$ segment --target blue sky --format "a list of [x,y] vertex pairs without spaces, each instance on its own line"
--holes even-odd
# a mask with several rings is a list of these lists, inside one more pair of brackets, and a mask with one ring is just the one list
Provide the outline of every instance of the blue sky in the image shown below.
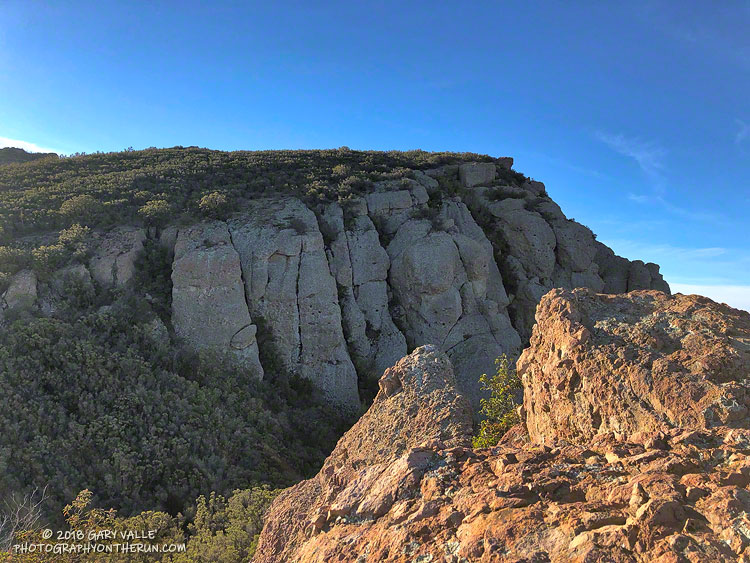
[[0,0],[0,144],[53,150],[65,153],[192,145],[221,149],[327,148],[457,150],[516,157],[516,169],[543,182],[567,215],[591,227],[602,240],[623,256],[657,262],[675,290],[700,293],[750,310],[750,32],[750,2],[300,2],[102,2]]

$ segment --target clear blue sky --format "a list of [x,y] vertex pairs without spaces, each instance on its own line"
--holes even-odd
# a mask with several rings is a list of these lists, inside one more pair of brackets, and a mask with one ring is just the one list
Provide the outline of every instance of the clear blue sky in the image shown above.
[[750,3],[744,2],[311,2],[101,2],[0,0],[0,146],[27,143],[61,152],[197,145],[218,149],[326,148],[455,150],[514,156],[517,170],[542,181],[567,214],[590,227],[622,256],[657,262],[674,289],[697,292],[750,309]]

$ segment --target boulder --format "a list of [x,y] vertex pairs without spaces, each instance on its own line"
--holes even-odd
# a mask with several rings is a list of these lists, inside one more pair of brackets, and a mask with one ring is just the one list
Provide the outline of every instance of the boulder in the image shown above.
[[481,185],[488,185],[496,178],[497,171],[494,163],[468,163],[460,165],[458,169],[459,173],[459,178],[463,186],[469,188]]
[[497,167],[506,170],[511,170],[513,165],[514,161],[513,157],[500,157],[496,159]]
[[146,237],[145,229],[133,227],[118,227],[106,233],[99,233],[95,235],[93,245],[94,253],[89,263],[89,269],[94,279],[104,287],[122,287],[128,283],[135,273],[135,262],[142,248]]
[[5,307],[11,310],[20,309],[29,309],[36,305],[37,297],[37,278],[35,273],[30,270],[22,270],[15,274],[12,278],[9,286],[2,296]]
[[669,431],[674,428],[700,430],[716,427],[750,428],[750,389],[745,379],[750,371],[750,315],[698,296],[671,296],[658,291],[637,291],[622,295],[604,295],[585,289],[568,290],[556,289],[545,295],[538,308],[531,343],[519,359],[518,372],[524,383],[524,405],[529,436],[536,443],[545,444],[558,440],[586,444],[600,434],[611,433],[625,437],[641,432]]
[[172,270],[172,322],[177,336],[193,349],[212,352],[231,359],[246,368],[251,377],[262,379],[263,369],[260,364],[258,344],[255,337],[256,328],[250,315],[246,301],[239,255],[233,246],[226,223],[215,221],[195,225],[178,231],[174,251],[174,258]]
[[471,433],[471,415],[468,403],[457,391],[450,361],[432,345],[417,349],[384,373],[379,383],[380,390],[368,412],[343,436],[317,476],[285,490],[272,504],[266,516],[266,523],[259,540],[254,562],[355,560],[363,551],[340,546],[342,550],[332,559],[323,553],[311,555],[307,547],[308,539],[345,522],[359,522],[386,514],[419,494],[419,481],[430,471],[439,468],[439,457],[432,454],[431,446],[438,443],[444,448],[464,448],[469,445]]

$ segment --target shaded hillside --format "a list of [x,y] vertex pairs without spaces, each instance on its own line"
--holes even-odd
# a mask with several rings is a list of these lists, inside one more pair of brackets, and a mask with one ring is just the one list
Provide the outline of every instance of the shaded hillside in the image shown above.
[[5,148],[0,148],[0,164],[23,163],[50,157],[58,158],[58,155],[54,153],[31,153],[19,148],[7,147]]

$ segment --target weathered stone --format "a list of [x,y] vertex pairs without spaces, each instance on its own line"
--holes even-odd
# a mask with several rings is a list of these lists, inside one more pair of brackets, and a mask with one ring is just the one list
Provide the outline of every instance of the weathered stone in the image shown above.
[[461,182],[464,187],[472,187],[480,185],[486,185],[490,183],[495,179],[497,172],[495,165],[492,163],[467,163],[459,166],[459,177]]
[[369,373],[360,373],[359,377],[371,377],[373,373],[379,375],[407,353],[406,340],[394,324],[389,311],[387,278],[390,261],[387,253],[380,245],[378,234],[368,216],[357,216],[350,222],[349,229],[345,228],[342,210],[338,204],[329,204],[322,215],[320,224],[328,230],[332,239],[329,245],[329,264],[339,287],[339,302],[341,307],[344,332],[352,355],[360,369],[365,369]]
[[517,365],[525,387],[524,405],[529,436],[537,443],[546,443],[558,439],[587,444],[598,434],[614,432],[627,436],[639,431],[650,432],[677,427],[699,429],[721,425],[748,428],[750,400],[750,390],[744,381],[750,369],[750,315],[696,296],[669,296],[659,291],[639,291],[617,296],[601,295],[581,288],[571,291],[557,289],[547,294],[539,305],[530,348],[524,351]]
[[509,254],[521,259],[528,277],[537,277],[541,279],[549,279],[553,272],[556,259],[555,250],[557,242],[554,232],[550,226],[538,213],[524,209],[522,200],[506,200],[494,205],[493,210],[499,219],[498,226],[508,246]]
[[527,180],[523,185],[523,187],[537,196],[541,196],[546,194],[546,189],[545,185],[541,182],[532,180]]
[[[402,501],[413,497],[419,487],[421,479],[439,457],[421,444],[431,441],[444,447],[469,446],[471,431],[471,415],[468,403],[455,389],[455,381],[449,360],[434,347],[426,346],[416,350],[387,371],[380,380],[380,391],[370,409],[340,441],[316,477],[284,491],[273,503],[269,511],[254,560],[261,563],[268,562],[304,560],[309,558],[301,552],[308,541],[309,523],[322,514],[327,514],[326,522],[319,525],[317,535],[326,535],[343,518],[381,517]],[[319,554],[320,560],[328,560],[325,554]]]
[[604,283],[604,292],[614,294],[628,292],[628,276],[630,265],[627,259],[615,255],[613,251],[598,241],[595,244],[597,249],[597,253],[595,259],[599,267],[599,273]]
[[252,377],[260,379],[263,375],[255,333],[256,329],[246,303],[239,255],[233,246],[226,223],[215,221],[195,225],[179,231],[175,244],[172,274],[172,321],[176,335],[193,349],[210,351],[231,358],[247,368]]
[[505,310],[508,300],[493,254],[492,247],[463,204],[455,201],[444,201],[439,214],[444,223],[449,220],[452,226],[446,231],[432,231],[430,221],[411,219],[401,226],[387,250],[392,263],[389,275],[389,284],[403,313],[399,323],[411,347],[432,343],[446,351],[454,364],[460,388],[469,396],[477,410],[482,396],[478,381],[481,374],[494,371],[494,359],[505,353],[512,357],[519,352],[520,338],[512,326]]
[[[270,508],[254,560],[262,563],[276,561],[318,562],[367,560],[384,561],[745,561],[750,555],[748,527],[750,469],[750,429],[722,425],[694,430],[679,427],[633,432],[601,432],[579,445],[553,436],[545,447],[528,441],[518,424],[494,448],[470,450],[462,437],[468,416],[450,393],[435,394],[451,386],[437,377],[449,363],[420,349],[384,375],[374,406],[341,441],[318,475],[283,492]],[[667,298],[662,292],[639,292],[615,298],[582,291],[550,293],[615,302],[620,331],[596,329],[588,339],[579,337],[560,342],[557,323],[590,313],[549,296],[541,304],[539,326],[549,337],[532,340],[531,355],[555,362],[559,356],[546,348],[549,339],[557,340],[559,352],[571,363],[559,366],[554,375],[575,375],[588,364],[576,360],[598,337],[644,333],[641,301],[670,303],[676,331],[709,326],[729,344],[747,352],[749,315],[703,300],[695,311],[696,301]],[[689,352],[704,360],[719,350],[711,339],[700,337],[689,345]],[[590,392],[593,408],[608,404],[611,395],[632,393],[627,386],[611,386],[601,392]],[[735,375],[732,362],[716,362],[711,377],[717,381],[733,380]],[[664,350],[658,341],[638,339],[641,354]],[[573,413],[569,427],[585,419],[585,413]],[[550,388],[558,389],[557,380],[548,378]],[[526,389],[537,383],[524,378]],[[429,386],[417,392],[414,384]],[[426,438],[419,444],[413,433]],[[683,402],[693,400],[689,392]]]
[[171,225],[164,228],[161,232],[159,236],[159,243],[170,252],[173,252],[176,242],[179,229],[177,225]]
[[592,232],[588,228],[573,221],[566,220],[564,221],[553,221],[551,224],[557,240],[556,250],[558,263],[565,269],[575,272],[586,272],[590,267],[596,254],[596,249]]
[[145,229],[133,227],[118,227],[106,233],[96,234],[94,241],[94,254],[90,260],[89,267],[92,276],[100,284],[106,287],[114,286],[121,287],[127,284],[135,273],[135,262],[143,246],[146,236]]
[[511,170],[513,165],[514,161],[513,157],[500,157],[496,159],[498,168],[507,170]]
[[630,263],[627,286],[629,291],[648,289],[651,287],[651,277],[649,271],[641,260],[636,260]]
[[432,193],[439,189],[439,182],[435,179],[424,172],[420,170],[416,170],[414,173],[415,180],[421,184],[427,191],[428,193]]
[[11,280],[9,287],[4,293],[2,297],[5,307],[12,310],[19,309],[28,309],[36,305],[37,297],[37,278],[34,272],[30,270],[22,270],[14,275]]
[[335,279],[331,273],[321,233],[314,213],[296,198],[253,200],[242,214],[229,222],[229,228],[234,246],[238,251],[245,283],[246,298],[252,317],[263,320],[276,355],[284,368],[311,381],[330,404],[353,411],[359,408],[356,371],[348,353],[342,329],[342,320]]

